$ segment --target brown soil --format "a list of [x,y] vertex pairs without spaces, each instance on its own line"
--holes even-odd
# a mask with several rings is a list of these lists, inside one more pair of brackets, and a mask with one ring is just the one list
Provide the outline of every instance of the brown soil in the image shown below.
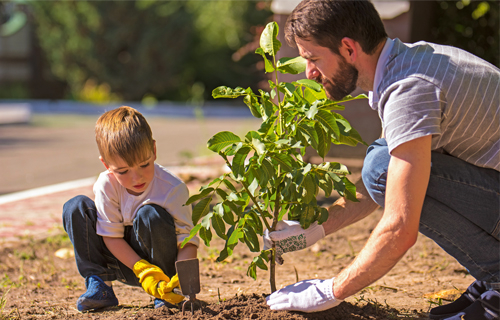
[[[445,253],[430,240],[421,235],[415,245],[389,274],[335,308],[324,312],[311,314],[271,311],[265,303],[263,296],[270,293],[267,271],[259,271],[257,281],[246,276],[247,265],[253,256],[244,245],[237,246],[234,254],[227,262],[219,263],[214,262],[224,243],[214,240],[211,247],[202,247],[199,253],[202,290],[197,296],[203,306],[196,305],[195,314],[191,315],[189,304],[184,315],[177,309],[154,309],[152,299],[139,288],[114,282],[114,290],[120,302],[120,306],[92,313],[78,313],[75,307],[76,300],[84,291],[84,281],[78,273],[73,257],[59,258],[54,255],[61,248],[71,249],[71,244],[63,232],[58,235],[42,240],[28,239],[3,245],[0,254],[0,319],[170,319],[394,319],[398,318],[425,319],[430,306],[453,299],[473,281],[472,277],[452,258]],[[332,277],[352,261],[363,245],[382,214],[380,210],[367,218],[318,242],[315,246],[302,251],[285,255],[285,265],[277,267],[277,287],[279,288],[303,279]]]

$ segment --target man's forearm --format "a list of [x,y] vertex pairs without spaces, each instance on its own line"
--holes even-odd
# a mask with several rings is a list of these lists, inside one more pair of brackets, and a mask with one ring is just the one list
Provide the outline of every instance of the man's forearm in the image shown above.
[[343,299],[357,292],[385,275],[401,258],[405,253],[417,240],[420,216],[430,175],[431,157],[431,136],[426,136],[403,144],[394,149],[389,165],[388,172],[384,215],[372,233],[366,244],[351,265],[344,269],[334,280],[333,289],[335,297]]
[[366,189],[361,178],[355,183],[356,189],[356,196],[359,202],[354,202],[347,200],[343,197],[339,199],[332,205],[328,208],[329,214],[328,220],[322,224],[325,230],[325,234],[327,235],[335,232],[364,218],[374,211],[379,207],[371,198]]

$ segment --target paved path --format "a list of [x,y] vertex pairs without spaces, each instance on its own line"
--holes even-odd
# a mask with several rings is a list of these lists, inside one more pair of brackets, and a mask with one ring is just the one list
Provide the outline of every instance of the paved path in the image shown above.
[[[92,177],[96,177],[104,168],[98,159],[98,153],[94,138],[94,125],[98,116],[54,115],[35,115],[31,125],[12,125],[0,126],[0,175],[2,182],[0,186],[0,243],[7,243],[27,236],[44,237],[53,233],[60,233],[62,229],[61,220],[62,206],[69,199],[81,193],[92,198]],[[149,117],[148,121],[152,128],[154,137],[157,141],[158,163],[168,167],[187,182],[191,193],[197,192],[200,185],[206,182],[207,177],[217,176],[224,166],[219,157],[212,158],[213,154],[206,147],[207,140],[217,132],[227,130],[243,136],[247,131],[257,129],[262,121],[252,118],[210,118],[202,119]],[[82,179],[86,180],[85,184],[57,191],[44,192],[45,186],[56,185]],[[357,155],[355,159],[334,159],[347,165],[352,169],[361,167],[362,161]],[[35,194],[28,195],[20,193],[37,187]],[[15,201],[7,198],[21,195]],[[189,166],[182,165],[189,162]]]

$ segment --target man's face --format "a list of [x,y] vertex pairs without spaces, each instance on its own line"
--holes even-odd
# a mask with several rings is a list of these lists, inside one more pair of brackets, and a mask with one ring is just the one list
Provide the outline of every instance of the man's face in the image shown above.
[[306,75],[308,79],[312,79],[323,85],[329,99],[334,100],[340,100],[355,90],[358,79],[358,73],[357,69],[346,61],[345,58],[332,52],[328,48],[317,45],[314,41],[308,41],[300,38],[296,38],[296,42],[301,56],[307,60],[306,67]]
[[143,159],[140,163],[130,166],[121,158],[117,156],[105,162],[102,158],[100,158],[103,163],[110,173],[111,172],[122,186],[126,188],[128,193],[136,196],[142,194],[147,188],[153,179],[154,177],[154,162],[156,159],[156,148],[151,154]]

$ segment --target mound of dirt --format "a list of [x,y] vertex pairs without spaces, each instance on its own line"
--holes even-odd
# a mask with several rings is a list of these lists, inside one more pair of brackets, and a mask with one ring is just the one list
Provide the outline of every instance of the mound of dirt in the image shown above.
[[[223,302],[212,304],[202,304],[201,308],[197,303],[193,315],[190,310],[190,303],[187,304],[184,315],[181,310],[164,308],[153,310],[144,309],[136,313],[132,319],[140,320],[163,319],[171,319],[175,320],[179,319],[206,320],[210,319],[223,320],[257,319],[266,320],[323,320],[380,319],[394,319],[398,313],[396,309],[367,304],[363,306],[359,306],[344,302],[335,308],[317,313],[308,313],[277,311],[271,311],[265,302],[265,298],[256,294],[250,295],[238,295]],[[122,317],[116,317],[116,314],[112,319],[131,319],[129,314]]]

